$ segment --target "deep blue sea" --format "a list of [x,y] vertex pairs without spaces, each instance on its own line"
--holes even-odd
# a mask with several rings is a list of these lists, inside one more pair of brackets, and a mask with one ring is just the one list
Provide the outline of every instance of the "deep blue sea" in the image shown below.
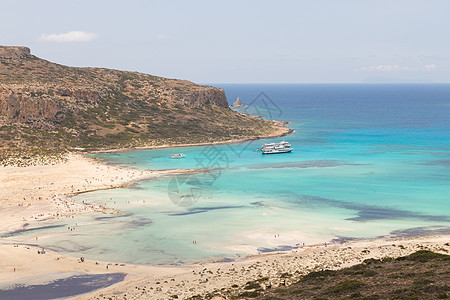
[[[289,249],[297,244],[323,243],[338,239],[367,238],[450,232],[450,85],[283,84],[279,85],[214,84],[225,89],[230,105],[238,96],[246,106],[235,110],[291,123],[287,126],[295,131],[289,136],[268,140],[260,140],[236,144],[168,149],[140,150],[95,155],[109,163],[141,169],[205,168],[214,170],[201,174],[167,177],[139,183],[128,189],[101,191],[76,196],[76,200],[103,203],[125,212],[123,216],[82,216],[72,222],[78,222],[77,236],[70,235],[62,230],[44,243],[47,247],[90,258],[152,264],[177,264],[208,259],[231,258],[252,253]],[[264,155],[253,150],[265,142],[280,141],[288,140],[294,149],[291,154]],[[181,159],[171,159],[170,154],[182,152],[187,156]]]

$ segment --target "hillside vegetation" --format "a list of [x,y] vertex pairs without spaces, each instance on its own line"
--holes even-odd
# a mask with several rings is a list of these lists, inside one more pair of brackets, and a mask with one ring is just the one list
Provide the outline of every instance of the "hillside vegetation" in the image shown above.
[[29,156],[62,152],[75,149],[98,150],[212,142],[263,137],[279,135],[288,132],[283,123],[265,120],[232,111],[229,107],[224,91],[218,88],[198,85],[188,81],[163,78],[141,73],[121,71],[101,68],[79,68],[64,66],[41,59],[31,54],[29,49],[24,47],[0,47],[0,161],[17,156]]
[[312,272],[304,276],[297,277],[291,274],[284,274],[283,278],[287,278],[295,283],[288,286],[282,286],[274,288],[267,288],[267,278],[262,278],[248,282],[241,292],[231,290],[224,292],[231,299],[262,299],[266,300],[319,299],[424,299],[450,299],[450,256],[425,250],[420,250],[407,256],[395,258],[373,259],[367,259],[361,264],[339,270],[325,270]]

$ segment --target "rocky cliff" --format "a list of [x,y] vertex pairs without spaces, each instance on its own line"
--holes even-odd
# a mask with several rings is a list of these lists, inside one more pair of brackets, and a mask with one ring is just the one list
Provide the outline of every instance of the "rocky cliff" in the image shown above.
[[215,87],[198,85],[188,81],[164,78],[135,72],[130,72],[99,68],[78,68],[55,64],[32,55],[29,48],[0,46],[0,149],[23,149],[33,147],[66,149],[83,147],[89,149],[100,149],[194,142],[203,142],[242,138],[252,138],[269,134],[279,130],[275,123],[236,113],[229,109],[224,90]]
[[35,95],[42,93],[33,88],[33,91],[24,91],[22,87],[17,89],[0,87],[0,115],[2,116],[2,120],[0,120],[0,125],[15,123],[35,124],[35,125],[48,123],[53,124],[62,122],[65,118],[65,113],[66,109],[57,98],[43,97],[36,97]]

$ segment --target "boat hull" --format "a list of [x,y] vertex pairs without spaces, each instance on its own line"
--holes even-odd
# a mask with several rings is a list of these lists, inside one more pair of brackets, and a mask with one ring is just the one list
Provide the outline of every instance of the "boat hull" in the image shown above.
[[262,154],[279,154],[292,152],[293,149],[287,149],[285,150],[281,150],[265,151],[263,149]]

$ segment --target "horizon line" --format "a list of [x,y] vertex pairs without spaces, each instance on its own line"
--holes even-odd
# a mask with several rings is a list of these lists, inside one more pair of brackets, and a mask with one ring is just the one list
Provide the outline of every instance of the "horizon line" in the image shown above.
[[252,85],[250,84],[259,85],[316,85],[352,85],[356,84],[361,85],[445,85],[450,84],[450,82],[413,82],[395,83],[397,82],[390,83],[378,82],[380,83],[352,82],[347,83],[325,82],[321,83],[321,82],[287,82],[282,83],[272,82],[257,82],[259,83],[251,82],[198,82],[197,84],[201,85],[224,84],[235,84]]

